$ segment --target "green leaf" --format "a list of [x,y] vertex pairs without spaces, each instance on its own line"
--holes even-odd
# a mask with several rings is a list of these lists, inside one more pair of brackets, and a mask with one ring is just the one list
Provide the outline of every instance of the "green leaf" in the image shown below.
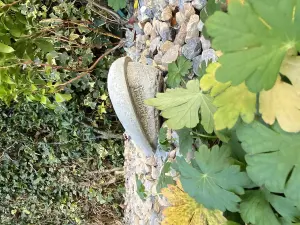
[[247,171],[250,178],[259,186],[265,186],[269,191],[279,193],[284,193],[286,197],[291,199],[300,206],[300,194],[299,190],[300,186],[299,179],[300,175],[300,171],[299,167],[300,163],[300,153],[299,149],[300,145],[300,134],[292,134],[283,131],[277,124],[270,128],[263,125],[258,122],[254,122],[249,125],[242,125],[237,128],[237,134],[239,139],[242,143],[242,146],[246,152]]
[[70,101],[68,100],[72,99],[72,95],[70,94],[63,94],[57,93],[56,92],[55,97],[56,102],[61,103],[66,101]]
[[181,88],[171,89],[167,89],[166,93],[158,93],[156,98],[146,100],[145,103],[149,105],[154,106],[160,110],[162,110],[162,116],[168,119],[166,123],[167,123],[168,127],[176,130],[181,129],[184,127],[191,128],[195,127],[199,122],[199,109],[201,114],[201,123],[206,131],[209,133],[213,133],[213,115],[215,111],[215,107],[213,106],[211,97],[201,92],[199,86],[199,80],[192,80],[187,83],[186,89]]
[[0,43],[0,52],[3,53],[9,53],[14,52],[14,49],[11,47],[2,43]]
[[39,38],[40,39],[36,39],[35,42],[38,47],[45,53],[47,53],[53,51],[54,51],[54,47],[52,43],[49,41],[45,39]]
[[226,82],[231,81],[234,86],[244,82],[251,92],[258,92],[264,89],[268,90],[272,88],[277,78],[281,64],[288,50],[295,48],[299,50],[300,44],[300,30],[299,26],[300,18],[300,2],[291,0],[286,1],[274,0],[266,0],[262,1],[258,0],[249,0],[247,1],[231,1],[228,7],[228,13],[218,11],[208,19],[206,23],[208,34],[213,37],[212,47],[216,49],[221,50],[223,54],[219,60],[221,66],[216,75],[217,80],[221,82]]
[[211,150],[203,144],[196,153],[195,151],[195,158],[192,162],[192,164],[188,164],[183,158],[177,158],[176,164],[180,174],[180,180],[185,191],[192,197],[209,209],[218,209],[222,211],[228,210],[234,212],[238,211],[238,203],[241,199],[236,195],[245,193],[243,188],[251,183],[245,172],[240,172],[240,167],[236,165],[232,165],[232,161],[230,157],[231,152],[227,145],[220,148],[218,146],[214,146]]
[[141,181],[139,180],[137,174],[136,176],[136,181],[137,189],[137,193],[141,199],[142,200],[144,201],[146,199],[147,195],[145,192],[145,187]]
[[256,95],[248,90],[244,83],[237,86],[231,86],[230,83],[231,82],[223,83],[218,82],[215,78],[215,72],[222,68],[219,63],[214,63],[209,65],[207,69],[207,73],[201,78],[200,82],[200,86],[204,92],[205,91],[210,92],[211,96],[215,97],[213,103],[217,108],[217,110],[214,115],[214,121],[216,130],[222,130],[226,128],[230,129],[234,127],[240,116],[245,123],[251,123],[254,119],[255,114],[256,110]]
[[242,196],[242,201],[240,207],[241,215],[243,219],[246,223],[249,223],[257,225],[281,225],[277,216],[273,211],[272,208],[276,210],[279,215],[283,216],[283,218],[291,224],[292,221],[295,222],[299,216],[300,212],[293,204],[290,200],[284,197],[272,194],[265,190],[252,190],[250,191],[246,191],[246,195]]
[[166,173],[168,173],[170,171],[171,167],[171,162],[165,162],[165,163],[161,171],[161,173],[158,179],[158,181],[156,187],[157,193],[161,193],[161,189],[167,187],[169,183],[170,184],[175,184],[175,182],[171,176],[166,175]]
[[114,9],[116,11],[117,11],[126,7],[126,1],[124,0],[108,0],[108,5]]
[[159,131],[158,139],[160,146],[163,149],[161,150],[168,151],[169,151],[170,145],[170,144],[167,137],[167,132],[168,128],[166,127],[161,127]]
[[173,62],[168,65],[168,74],[167,83],[169,87],[173,88],[178,87],[181,81],[182,77],[183,77],[188,74],[192,66],[192,62],[191,62],[184,57],[185,56],[181,56],[175,61],[177,62]]
[[193,138],[190,133],[191,133],[191,129],[184,128],[186,129],[183,129],[176,131],[179,137],[179,147],[180,153],[184,156],[186,156],[189,151],[192,151]]

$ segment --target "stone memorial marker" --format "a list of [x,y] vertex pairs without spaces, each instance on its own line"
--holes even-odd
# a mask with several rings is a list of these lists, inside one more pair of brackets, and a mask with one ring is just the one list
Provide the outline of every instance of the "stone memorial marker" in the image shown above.
[[146,157],[152,156],[157,146],[157,137],[160,125],[159,122],[159,115],[157,110],[153,107],[148,106],[144,104],[144,100],[155,96],[157,92],[161,91],[163,82],[162,77],[159,70],[153,67],[134,62],[133,63],[129,57],[118,58],[111,66],[108,75],[108,89],[110,98],[116,113],[123,126],[136,145],[143,151]]

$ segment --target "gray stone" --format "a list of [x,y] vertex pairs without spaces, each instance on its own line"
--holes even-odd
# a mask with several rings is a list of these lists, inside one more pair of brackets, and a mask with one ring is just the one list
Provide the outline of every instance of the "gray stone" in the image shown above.
[[200,20],[197,26],[198,30],[201,32],[202,32],[204,25],[204,23]]
[[206,6],[207,2],[207,0],[193,0],[192,3],[192,4],[194,7],[195,8],[199,10],[201,10]]
[[182,47],[182,53],[186,58],[190,60],[194,58],[195,57],[200,54],[201,50],[201,45],[200,38],[198,37],[187,40],[189,41]]
[[159,37],[157,37],[151,41],[150,46],[150,52],[154,53],[161,45],[162,41],[161,43],[161,38]]
[[176,15],[176,21],[179,26],[181,26],[186,20],[186,18],[183,12],[179,11],[181,12],[177,12]]
[[133,46],[134,44],[134,40],[135,32],[133,31],[129,31],[131,30],[127,29],[125,34],[126,40],[126,42],[125,47],[126,47],[128,48]]
[[185,41],[188,42],[188,40],[199,36],[199,31],[197,27],[197,26],[199,22],[199,16],[197,15],[192,15],[190,18],[190,19],[187,25],[187,33]]
[[183,23],[180,28],[178,33],[175,38],[174,43],[175,45],[179,45],[182,46],[185,42],[185,40],[187,32],[187,25],[184,23]]
[[146,46],[146,39],[144,35],[137,35],[136,38],[136,45],[137,49],[143,50]]
[[162,64],[162,56],[163,56],[162,52],[158,52],[154,57],[154,59],[155,63],[159,65]]
[[159,25],[158,30],[159,34],[162,39],[163,42],[168,40],[172,40],[171,35],[171,29],[169,24],[165,22],[160,22]]
[[164,21],[169,21],[172,17],[172,11],[171,7],[168,6],[164,8],[161,14],[161,20]]
[[144,104],[144,99],[153,98],[157,92],[161,90],[161,76],[159,71],[155,68],[130,61],[132,60],[128,57],[124,57],[116,60],[110,67],[108,78],[108,89],[111,100],[116,113],[119,119],[126,131],[147,157],[153,155],[153,149],[156,149],[157,143],[157,135],[159,128],[158,111],[153,107],[148,106]]
[[177,7],[175,6],[179,6],[179,0],[169,0],[169,5]]
[[211,44],[210,40],[205,39],[203,35],[201,35],[200,40],[202,45],[202,49],[205,50],[207,50],[211,48]]
[[149,22],[147,22],[144,27],[144,31],[145,35],[151,35],[152,31],[153,31],[153,27],[151,23]]
[[169,41],[167,41],[163,43],[160,47],[160,49],[163,54],[167,52],[170,48],[174,46],[173,42]]
[[199,73],[199,67],[202,61],[202,56],[200,55],[196,57],[193,59],[193,71],[198,77]]
[[173,62],[177,59],[179,51],[180,46],[178,45],[176,45],[174,46],[167,51],[163,56],[161,60],[162,62],[162,64],[168,64]]
[[143,23],[149,21],[150,19],[149,12],[149,8],[145,7],[147,6],[142,6],[140,9],[140,15],[138,17],[139,21]]
[[185,3],[184,6],[183,10],[185,18],[187,19],[185,20],[189,20],[191,16],[195,14],[195,10],[191,3]]
[[208,62],[209,61],[216,62],[218,58],[216,55],[215,51],[212,49],[206,49],[208,50],[204,50],[201,55],[202,55],[202,61],[203,59],[206,63],[207,66]]

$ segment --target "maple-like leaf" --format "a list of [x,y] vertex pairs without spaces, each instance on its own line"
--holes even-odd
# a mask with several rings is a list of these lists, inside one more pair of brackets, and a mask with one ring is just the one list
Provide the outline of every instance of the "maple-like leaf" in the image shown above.
[[201,145],[197,153],[195,151],[195,159],[193,159],[191,164],[189,164],[182,158],[177,157],[175,168],[180,172],[180,180],[185,191],[198,202],[202,204],[209,209],[218,209],[222,211],[228,210],[232,212],[238,212],[238,203],[240,199],[237,194],[243,194],[245,189],[242,189],[251,183],[246,173],[240,171],[240,167],[237,165],[233,165],[233,162],[230,157],[231,152],[229,147],[224,145],[220,149],[218,146],[214,146],[210,151],[206,145]]
[[275,120],[276,119],[283,130],[289,132],[296,132],[300,131],[300,96],[297,90],[294,86],[284,82],[279,78],[274,86],[271,90],[267,91],[261,91],[259,99],[259,111],[262,115],[262,118],[266,123],[271,125],[274,124]]
[[163,214],[165,217],[163,221],[162,220],[162,225],[225,225],[227,220],[222,214],[222,212],[218,210],[211,210],[207,209],[200,204],[199,204],[192,198],[188,194],[184,192],[179,182],[178,181],[177,186],[173,185],[169,185],[168,188],[162,189],[162,193],[167,199],[171,205],[165,209],[164,208]]
[[299,180],[300,174],[300,150],[299,152],[300,144],[300,133],[294,134],[288,133],[284,131],[276,124],[270,128],[256,121],[248,125],[243,124],[237,127],[237,135],[242,144],[243,149],[245,150],[247,154],[245,158],[247,163],[247,172],[250,178],[259,186],[265,186],[270,191],[276,193],[284,193],[286,197],[294,201],[296,205],[300,206],[300,184]]
[[256,95],[248,90],[244,83],[237,86],[231,86],[230,82],[224,83],[218,82],[215,78],[215,74],[220,68],[220,64],[216,63],[208,65],[207,73],[202,78],[200,82],[200,86],[203,91],[210,91],[211,96],[215,97],[213,103],[217,108],[217,110],[214,115],[215,130],[221,130],[226,128],[231,129],[236,123],[240,116],[245,123],[251,123],[254,118],[256,110]]
[[235,0],[228,3],[228,13],[218,11],[208,19],[206,23],[208,34],[213,37],[212,45],[214,49],[221,50],[223,53],[219,60],[221,66],[216,75],[217,80],[223,82],[231,81],[232,85],[238,85],[244,82],[251,92],[258,92],[271,89],[274,85],[278,76],[281,64],[287,52],[291,49],[296,48],[300,51],[300,30],[299,26],[300,20],[300,2],[293,0],[251,0],[243,1]]
[[108,5],[114,9],[116,11],[117,11],[126,7],[126,1],[124,0],[108,0]]
[[[292,201],[284,197],[272,194],[265,190],[251,190],[246,192],[244,196],[242,196],[242,201],[240,207],[241,216],[246,223],[258,225],[281,225],[280,218],[279,220],[278,214],[282,216],[281,220],[282,219],[288,223],[286,224],[292,224],[292,220],[294,222],[299,221],[298,218],[300,215],[300,211],[294,206]],[[273,209],[277,210],[277,214],[274,213]]]
[[173,88],[177,87],[180,83],[182,78],[183,77],[189,73],[189,69],[191,69],[192,65],[192,63],[183,56],[181,56],[175,61],[177,62],[173,62],[168,65],[168,72],[167,85],[172,88]]
[[208,95],[204,94],[200,91],[199,84],[199,80],[192,80],[187,83],[186,88],[167,89],[165,93],[158,93],[155,98],[146,100],[145,103],[152,106],[155,106],[157,109],[162,110],[162,116],[168,119],[166,122],[168,127],[176,130],[184,128],[184,127],[191,128],[195,127],[199,122],[199,110],[201,115],[201,123],[206,131],[207,133],[212,133],[214,128],[213,125],[213,115],[215,111],[215,107],[212,103],[212,98]]

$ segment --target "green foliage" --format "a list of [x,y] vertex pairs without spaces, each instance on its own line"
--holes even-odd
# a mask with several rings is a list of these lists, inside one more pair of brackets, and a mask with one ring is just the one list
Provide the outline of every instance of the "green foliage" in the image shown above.
[[[243,219],[246,223],[261,225],[266,225],[271,224],[280,225],[284,221],[285,224],[291,224],[293,222],[299,221],[300,212],[296,208],[290,200],[281,196],[276,195],[272,194],[267,191],[257,190],[247,191],[243,198],[241,205],[241,215]],[[273,207],[277,212],[277,214],[274,213],[271,207]]]
[[139,197],[144,201],[147,197],[147,193],[145,191],[145,187],[141,181],[141,179],[140,181],[137,174],[136,176],[136,181],[137,191],[136,191]]
[[114,9],[115,11],[119,11],[117,10],[122,9],[126,7],[126,0],[108,0],[108,5]]
[[[246,155],[247,169],[250,178],[259,186],[263,185],[272,192],[280,193],[284,193],[286,197],[292,200],[295,205],[300,205],[300,196],[298,191],[299,185],[299,173],[296,168],[299,163],[299,134],[290,135],[280,129],[277,125],[272,129],[269,128],[257,122],[256,122],[248,126],[240,126],[237,133],[244,149],[248,154]],[[276,176],[272,176],[275,172]]]
[[182,158],[178,158],[174,168],[177,167],[180,174],[180,180],[184,189],[190,196],[194,197],[197,201],[202,203],[206,208],[213,209],[217,209],[224,211],[227,209],[233,212],[239,211],[237,203],[241,201],[237,194],[242,195],[244,192],[244,187],[247,187],[251,183],[245,172],[240,172],[240,168],[238,165],[234,165],[230,157],[230,149],[226,146],[219,147],[215,145],[211,150],[203,144],[196,153],[195,151],[195,159],[193,159],[191,164],[189,164]]
[[170,162],[165,162],[163,167],[162,168],[156,187],[157,192],[160,193],[162,188],[166,188],[168,185],[173,184],[171,185],[175,184],[175,182],[171,176],[165,174],[170,172],[172,163]]
[[[93,70],[85,71],[92,65],[93,61],[114,44],[110,38],[106,36],[108,25],[94,16],[83,1],[9,1],[4,0],[0,5],[0,173],[0,225],[55,224],[95,224],[119,222],[122,213],[119,205],[123,200],[123,177],[107,171],[114,167],[123,167],[123,149],[119,139],[103,140],[103,134],[117,136],[122,132],[121,124],[117,121],[106,90],[106,79],[109,66],[115,57],[107,56],[96,65]],[[79,75],[83,75],[81,79],[76,79]]]
[[290,50],[300,50],[300,36],[298,23],[300,19],[299,1],[290,0],[283,2],[278,0],[274,1],[264,0],[265,1],[250,0],[246,1],[232,1],[228,7],[228,13],[216,12],[213,16],[209,18],[206,24],[208,32],[213,38],[212,46],[216,49],[221,50],[223,54],[219,61],[222,65],[216,74],[217,81],[224,82],[230,81],[234,86],[245,82],[250,91],[254,92],[258,92],[264,89],[268,90],[273,87],[277,79],[281,64],[286,54]]
[[195,127],[199,122],[199,109],[201,114],[201,123],[209,134],[213,131],[213,114],[216,108],[212,105],[212,101],[209,95],[204,94],[200,91],[199,84],[199,80],[190,80],[186,85],[186,89],[181,88],[171,89],[167,89],[166,93],[157,93],[157,98],[145,100],[146,104],[154,106],[161,110],[162,110],[162,116],[168,119],[166,123],[170,128],[175,129],[180,129],[184,127],[191,128]]
[[167,85],[171,88],[173,88],[178,87],[178,86],[181,82],[184,76],[185,77],[189,72],[189,71],[192,67],[192,63],[183,56],[179,56],[177,60],[176,61],[169,64],[168,65],[168,72]]
[[189,151],[191,151],[193,142],[193,137],[189,134],[191,133],[191,129],[183,128],[185,129],[178,130],[177,133],[179,137],[179,147],[180,153],[184,156],[186,156]]
[[97,221],[98,214],[102,214],[110,211],[116,216],[109,219],[117,219],[121,214],[118,203],[122,201],[122,177],[117,178],[113,185],[106,185],[115,176],[111,174],[101,175],[102,170],[122,166],[122,144],[111,140],[103,141],[96,132],[96,128],[85,125],[88,115],[82,109],[81,99],[82,93],[74,97],[66,106],[54,111],[43,107],[38,103],[23,103],[15,104],[8,108],[1,104],[0,111],[0,211],[0,219],[2,225],[19,224],[91,224]]
[[[282,1],[276,0],[230,0],[228,4],[228,12],[223,2],[208,1],[206,8],[200,12],[200,16],[205,23],[208,33],[212,38],[212,45],[220,54],[219,62],[211,64],[206,68],[206,74],[200,77],[200,90],[198,81],[189,81],[185,89],[181,87],[172,90],[167,89],[166,93],[157,95],[157,99],[147,101],[162,111],[162,116],[167,119],[166,124],[170,129],[182,129],[179,133],[179,150],[184,157],[177,157],[172,166],[179,176],[184,190],[199,203],[210,209],[218,209],[224,212],[224,216],[234,224],[268,225],[273,224],[284,225],[299,224],[300,214],[299,175],[299,155],[300,109],[299,102],[300,84],[299,80],[300,66],[299,52],[300,48],[299,10],[300,2],[293,0]],[[210,100],[210,110],[204,108],[203,96],[208,96]],[[202,112],[210,111],[209,123]],[[200,146],[198,150],[193,149],[196,145]],[[187,151],[195,154],[190,154],[186,155]],[[191,90],[191,83],[195,89]],[[196,141],[191,140],[197,136]]]

